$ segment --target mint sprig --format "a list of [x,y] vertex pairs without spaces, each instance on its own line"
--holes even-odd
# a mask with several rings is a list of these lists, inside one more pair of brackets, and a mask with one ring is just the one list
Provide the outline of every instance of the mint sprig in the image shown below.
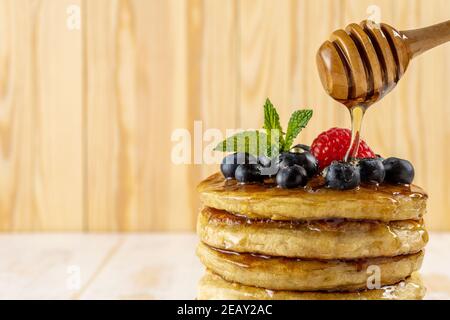
[[292,114],[288,124],[288,128],[287,131],[284,146],[285,144],[285,150],[289,150],[291,148],[294,141],[300,133],[302,129],[306,127],[313,114],[313,110],[297,110]]
[[214,150],[225,152],[246,152],[256,156],[264,155],[270,157],[276,156],[280,153],[285,152],[290,150],[294,141],[303,128],[305,128],[313,115],[313,111],[308,109],[304,110],[298,110],[293,113],[288,124],[288,130],[284,134],[280,121],[280,116],[271,101],[267,99],[264,106],[264,125],[265,133],[260,131],[247,131],[241,132],[230,137],[218,144]]
[[264,129],[269,130],[273,129],[280,130],[282,133],[282,129],[279,115],[276,109],[273,105],[271,101],[267,98],[264,107]]
[[216,151],[229,152],[246,152],[257,156],[265,154],[266,152],[265,144],[268,140],[267,136],[264,132],[256,131],[245,131],[236,134],[230,137],[218,144],[214,150]]
[[[282,146],[277,149],[282,149],[284,145],[283,131],[281,126],[280,119],[279,115],[276,109],[273,105],[271,101],[267,97],[264,107],[264,127],[263,127],[266,131],[268,138],[268,140],[274,143],[268,144],[267,155],[272,157],[273,149],[273,144],[276,144]],[[277,136],[278,139],[274,138],[273,135]]]

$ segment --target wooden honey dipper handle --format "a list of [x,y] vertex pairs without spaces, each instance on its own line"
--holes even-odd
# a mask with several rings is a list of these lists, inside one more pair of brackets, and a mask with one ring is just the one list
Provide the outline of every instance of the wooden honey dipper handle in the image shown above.
[[450,41],[450,20],[427,27],[413,30],[401,31],[400,33],[406,37],[405,39],[410,51],[410,57],[412,58],[417,56],[426,51],[446,42]]

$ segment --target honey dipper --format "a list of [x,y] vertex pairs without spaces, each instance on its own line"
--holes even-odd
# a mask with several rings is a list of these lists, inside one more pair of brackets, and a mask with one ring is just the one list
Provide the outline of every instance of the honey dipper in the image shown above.
[[450,20],[445,22],[420,29],[404,31],[399,31],[384,23],[379,24],[367,20],[357,24],[353,23],[347,26],[344,30],[340,29],[332,33],[330,40],[325,42],[318,51],[316,58],[322,84],[330,96],[343,103],[350,108],[358,104],[368,106],[378,100],[393,88],[405,72],[411,59],[428,50],[450,40]]

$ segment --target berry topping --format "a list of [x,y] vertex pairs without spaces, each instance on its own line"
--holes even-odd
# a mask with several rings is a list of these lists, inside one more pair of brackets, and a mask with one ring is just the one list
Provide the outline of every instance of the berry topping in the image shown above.
[[306,152],[299,154],[299,162],[298,164],[303,167],[306,171],[308,175],[308,177],[312,177],[313,176],[317,173],[319,168],[317,159],[309,152]]
[[309,151],[304,151],[300,153],[288,152],[284,153],[279,156],[279,167],[282,168],[289,167],[294,165],[298,165],[302,167],[306,170],[308,177],[312,177],[314,175],[318,172],[318,164],[317,160]]
[[[349,129],[333,128],[321,133],[313,142],[311,146],[311,152],[317,159],[319,163],[320,169],[322,169],[330,165],[334,161],[339,161],[344,158],[350,145],[351,137],[351,132]],[[358,149],[357,158],[374,158],[376,157],[374,153],[362,139]]]
[[415,173],[413,165],[409,161],[393,157],[384,160],[383,163],[386,174],[385,181],[392,183],[409,184],[413,181]]
[[[279,114],[275,107],[268,98],[264,105],[264,123],[263,127],[264,131],[254,130],[250,130],[237,133],[220,142],[214,149],[215,151],[228,152],[247,152],[254,155],[265,155],[258,157],[258,161],[250,161],[251,164],[258,164],[259,172],[261,176],[273,178],[279,170],[279,163],[278,159],[273,159],[277,154],[289,151],[295,140],[300,133],[307,125],[313,115],[313,111],[309,109],[297,110],[293,112],[289,120],[286,132],[282,127]],[[247,161],[238,161],[239,153],[236,153],[225,158],[221,166],[221,170],[226,179],[230,179],[235,178],[238,165],[248,163]],[[310,150],[307,145],[297,145],[298,152]],[[309,158],[302,161],[309,161]],[[307,170],[313,171],[309,167]],[[247,154],[244,158],[249,156]]]
[[237,168],[240,164],[255,164],[257,163],[257,159],[253,156],[247,153],[236,153],[226,156],[223,160],[221,166],[221,171],[225,178],[230,179],[236,178],[235,177],[235,172]]
[[294,188],[305,185],[307,181],[307,174],[304,168],[297,165],[281,168],[280,169],[276,177],[276,181],[278,185],[282,188]]
[[385,176],[385,171],[382,159],[378,158],[368,158],[366,159],[362,159],[359,161],[360,175],[361,181],[368,183],[383,183]]
[[327,169],[326,176],[326,180],[327,186],[333,189],[344,190],[353,189],[359,186],[360,182],[360,174],[358,168],[353,165],[349,163],[340,162],[334,161]]
[[264,180],[262,176],[258,165],[254,164],[242,164],[237,167],[237,168],[235,172],[235,177],[238,182],[242,183],[261,182]]
[[280,168],[284,168],[292,166],[298,164],[299,161],[298,156],[300,154],[288,152],[284,152],[278,156],[278,163]]

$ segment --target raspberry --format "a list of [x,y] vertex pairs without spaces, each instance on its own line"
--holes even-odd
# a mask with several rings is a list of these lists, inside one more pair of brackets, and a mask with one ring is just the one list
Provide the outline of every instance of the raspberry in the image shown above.
[[[333,128],[321,133],[313,142],[311,146],[311,153],[318,159],[320,168],[320,170],[330,165],[333,161],[337,160],[338,161],[343,160],[350,145],[351,137],[351,132],[349,129],[337,128]],[[375,154],[362,139],[358,149],[357,158],[376,158]]]

